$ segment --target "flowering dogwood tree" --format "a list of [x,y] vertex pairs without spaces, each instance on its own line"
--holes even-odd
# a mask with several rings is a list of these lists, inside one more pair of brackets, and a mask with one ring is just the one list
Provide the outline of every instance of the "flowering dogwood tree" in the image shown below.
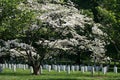
[[[32,74],[39,75],[40,65],[43,59],[50,57],[50,54],[54,54],[59,53],[60,50],[68,51],[75,54],[79,50],[87,50],[92,52],[92,55],[95,61],[102,59],[100,58],[103,57],[104,57],[105,49],[105,44],[103,36],[107,35],[101,31],[100,27],[103,27],[99,24],[95,24],[92,19],[87,17],[84,15],[80,14],[79,10],[77,10],[74,6],[66,5],[62,5],[60,1],[59,0],[55,2],[55,3],[48,0],[47,2],[42,3],[38,3],[37,0],[29,0],[26,2],[21,2],[20,4],[16,6],[18,8],[15,8],[23,12],[27,10],[28,13],[32,11],[33,11],[34,15],[34,21],[30,21],[26,20],[24,27],[23,27],[19,29],[17,35],[18,33],[19,37],[17,36],[13,38],[5,40],[1,39],[0,51],[1,55],[7,52],[14,55],[19,56],[23,56],[27,59],[29,63],[33,68],[34,73]],[[22,22],[19,22],[18,25],[22,24]],[[14,31],[14,29],[8,31],[10,31],[10,32]],[[12,27],[13,24],[9,25]],[[72,2],[70,4],[74,5],[72,3]],[[7,27],[5,28],[8,28],[8,24]],[[28,18],[32,16],[27,17]],[[17,17],[14,18],[17,19]]]

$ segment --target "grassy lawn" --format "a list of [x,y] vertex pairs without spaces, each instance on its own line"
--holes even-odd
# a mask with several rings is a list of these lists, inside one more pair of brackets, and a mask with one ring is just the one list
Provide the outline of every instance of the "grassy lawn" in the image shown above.
[[95,73],[93,77],[90,72],[81,73],[80,71],[72,72],[69,74],[65,73],[67,72],[63,72],[57,73],[59,72],[53,71],[49,72],[45,70],[44,69],[43,74],[37,76],[33,75],[31,75],[29,70],[27,70],[17,69],[17,72],[13,73],[15,72],[12,72],[12,70],[6,69],[1,73],[0,74],[0,80],[120,80],[120,73],[116,74],[112,73],[113,72],[108,72],[108,73],[104,75],[103,75],[101,72],[99,76],[98,73]]

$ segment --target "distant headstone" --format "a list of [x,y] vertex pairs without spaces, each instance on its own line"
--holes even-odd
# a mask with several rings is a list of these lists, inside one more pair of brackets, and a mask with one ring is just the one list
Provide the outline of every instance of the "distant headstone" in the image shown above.
[[66,70],[66,66],[64,65],[62,67],[64,72]]
[[2,64],[2,68],[4,69],[5,68],[5,64]]
[[84,73],[84,66],[81,66],[81,72]]
[[16,72],[16,65],[13,65],[13,72]]
[[54,66],[55,71],[57,71],[57,65]]
[[70,66],[67,66],[67,73],[70,74]]
[[63,65],[60,65],[60,70],[63,71]]
[[18,64],[18,68],[21,68],[21,64]]
[[45,65],[45,69],[48,70],[48,65]]
[[18,64],[16,64],[16,68],[18,68]]
[[30,70],[30,72],[33,73],[33,67],[31,65]]
[[87,66],[88,71],[91,71],[91,67],[93,66]]
[[9,69],[12,69],[12,65],[10,63],[9,65]]
[[79,66],[77,64],[76,69],[76,71],[79,71]]
[[5,65],[5,68],[9,68],[7,63],[3,64]]
[[43,71],[42,66],[40,66],[40,72],[42,75]]
[[95,70],[93,66],[91,68],[91,73],[94,74],[95,72]]
[[71,69],[74,73],[75,69],[75,66],[72,65],[71,68]]
[[51,69],[51,65],[48,65],[48,70],[50,73]]
[[101,69],[100,68],[99,66],[96,66],[95,69],[97,72]]
[[60,72],[60,66],[58,64],[57,69],[57,71]]
[[89,71],[88,70],[87,66],[85,66],[84,69],[85,72]]
[[23,66],[24,65],[20,64],[20,68],[23,68]]
[[23,66],[23,70],[26,70],[26,67],[24,63]]
[[25,68],[28,69],[28,65],[26,64],[25,63]]
[[107,71],[107,67],[103,67],[102,70],[103,74],[106,74]]
[[117,73],[117,68],[118,67],[114,66],[114,73]]
[[52,65],[52,70],[55,70],[54,66],[56,65]]

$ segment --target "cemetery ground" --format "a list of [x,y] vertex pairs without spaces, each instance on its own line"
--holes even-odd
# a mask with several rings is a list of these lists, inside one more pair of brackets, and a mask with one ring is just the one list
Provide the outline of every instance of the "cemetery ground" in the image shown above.
[[38,76],[30,74],[30,70],[28,69],[25,70],[21,69],[17,69],[16,72],[11,71],[13,70],[8,69],[4,69],[2,73],[0,73],[0,80],[120,80],[120,73],[117,73],[117,74],[113,72],[109,72],[106,74],[102,74],[102,73],[101,71],[98,76],[98,72],[95,72],[93,77],[90,72],[81,73],[83,72],[80,71],[78,71],[72,72],[72,70],[70,74],[67,74],[67,72],[63,71],[60,72],[54,71],[53,70],[49,72],[48,70],[43,70],[43,73],[40,75],[36,75]]

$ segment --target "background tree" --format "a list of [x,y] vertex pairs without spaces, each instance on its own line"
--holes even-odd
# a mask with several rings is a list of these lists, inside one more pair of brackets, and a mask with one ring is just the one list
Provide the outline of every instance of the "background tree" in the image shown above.
[[[107,54],[105,55],[112,57],[114,59],[119,60],[119,39],[120,41],[119,36],[119,24],[120,20],[119,16],[120,10],[119,12],[120,8],[119,10],[120,1],[118,0],[86,0],[88,1],[80,0],[74,0],[73,2],[77,5],[76,7],[81,10],[82,8],[83,10],[82,14],[83,13],[86,14],[94,19],[94,21],[103,25],[104,27],[103,26],[103,31],[107,33],[108,37],[106,37],[106,41],[107,41],[111,44],[108,44],[107,48],[106,46],[107,50]],[[111,51],[111,49],[113,50],[115,51]],[[80,4],[83,3],[82,5]],[[117,55],[114,55],[115,54]]]
[[[104,30],[108,35],[108,37],[106,37],[107,41],[111,43],[107,46],[108,51],[107,49],[108,53],[107,51],[108,54],[106,54],[114,59],[112,60],[118,61],[119,59],[119,53],[120,55],[119,50],[119,41],[120,43],[119,38],[120,38],[119,33],[120,35],[119,30],[119,22],[120,18],[119,17],[119,11],[120,13],[119,8],[118,6],[120,5],[118,0],[105,0],[107,1],[102,1],[100,5],[99,3],[99,6],[95,9],[98,11],[99,17],[100,18],[98,18],[100,22],[98,23],[100,23],[104,26]],[[111,52],[110,53],[111,49],[110,51],[111,48],[115,50]],[[114,55],[115,54],[117,55]],[[110,56],[111,55],[113,56]]]

